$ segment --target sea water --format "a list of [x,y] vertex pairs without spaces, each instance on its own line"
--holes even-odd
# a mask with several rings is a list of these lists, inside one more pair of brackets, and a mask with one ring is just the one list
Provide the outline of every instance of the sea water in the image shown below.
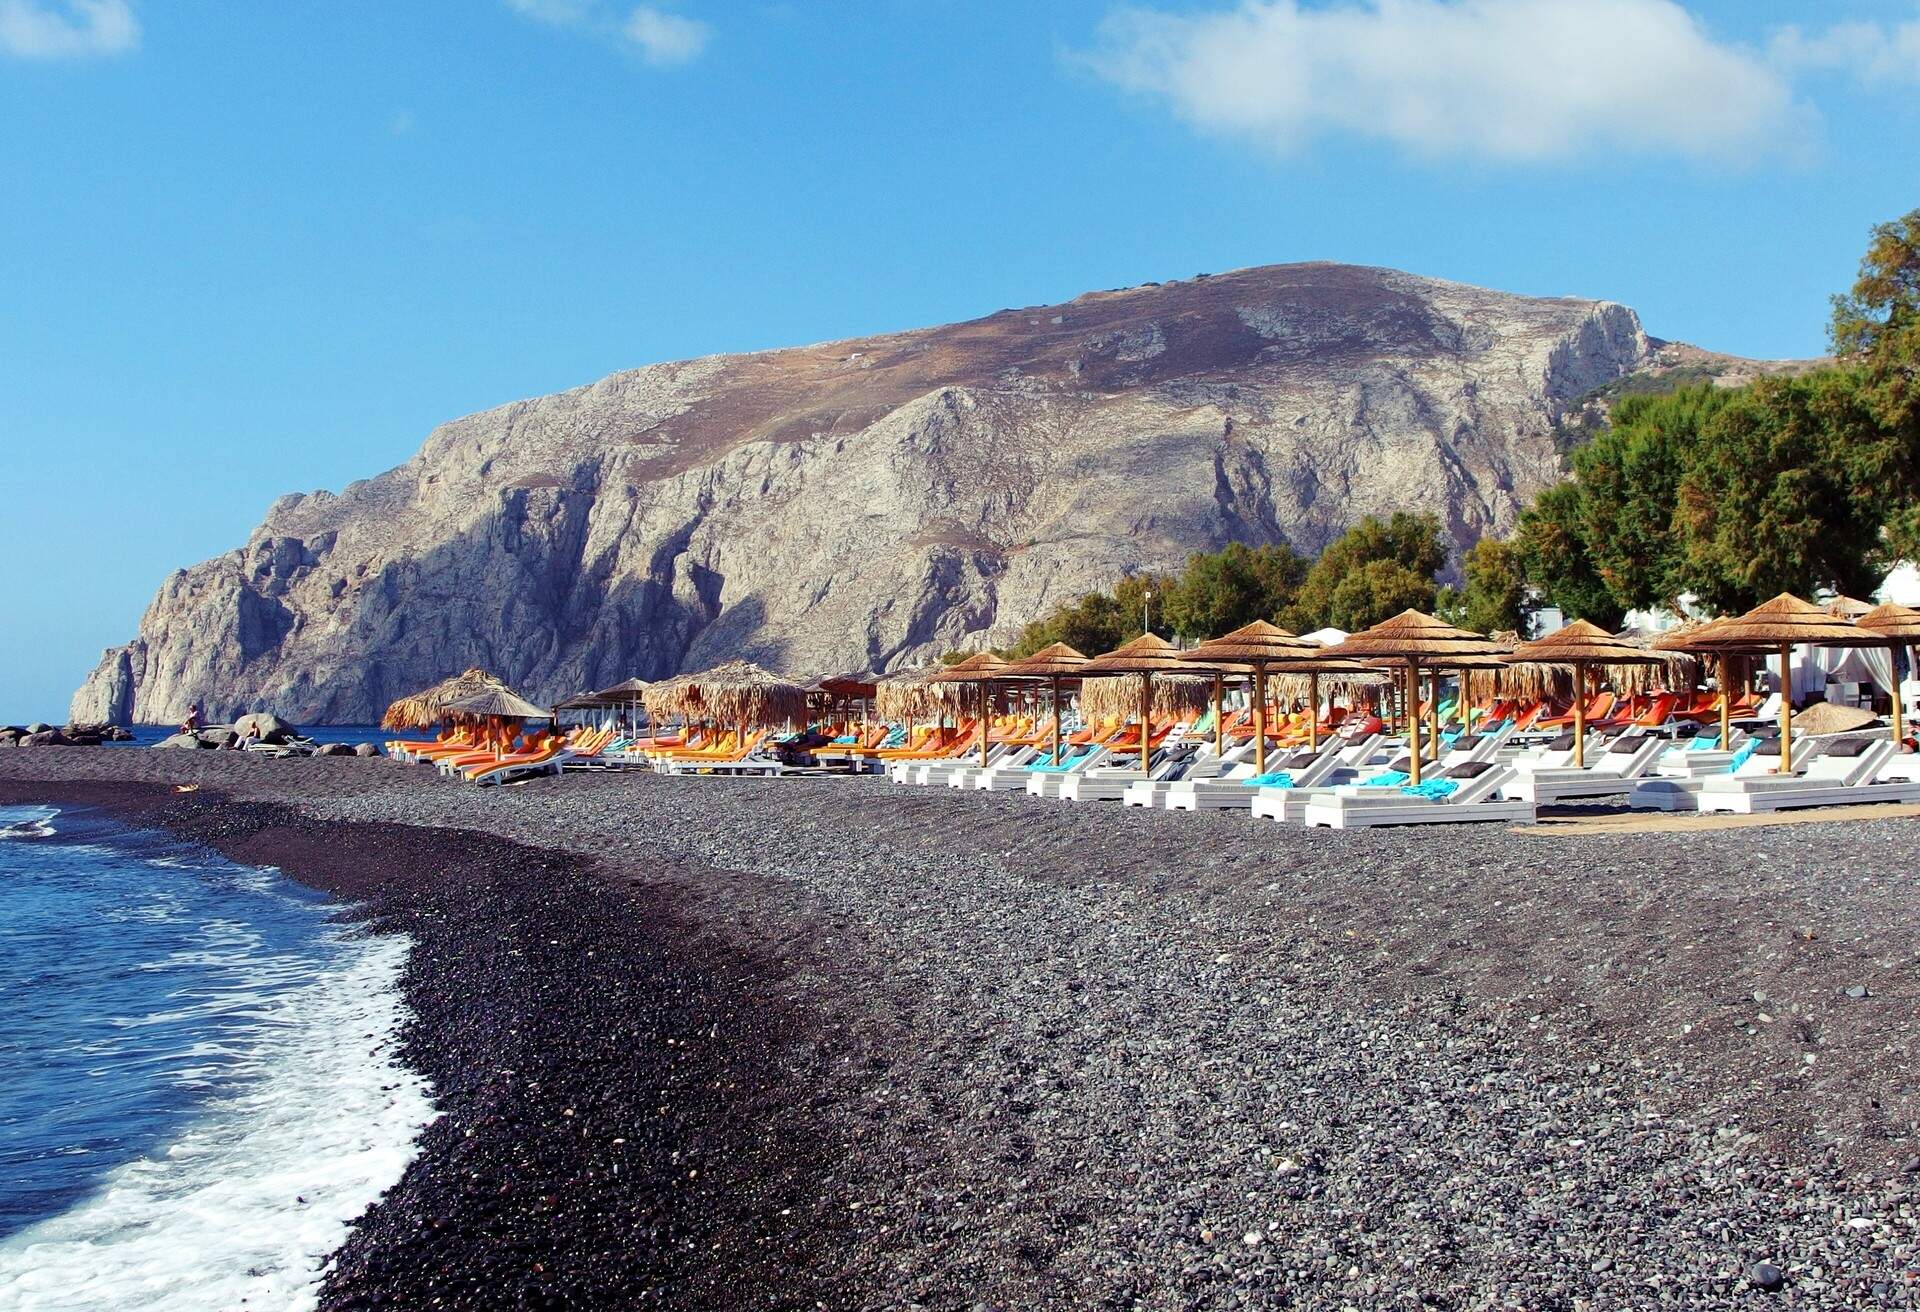
[[433,1117],[427,1085],[395,1059],[397,1032],[406,1015],[396,984],[409,944],[398,935],[371,936],[339,918],[337,906],[271,870],[238,865],[206,850],[69,809],[0,807],[0,1305],[0,1309],[271,1309],[312,1307],[325,1257],[344,1241],[347,1223],[401,1176],[420,1128]]

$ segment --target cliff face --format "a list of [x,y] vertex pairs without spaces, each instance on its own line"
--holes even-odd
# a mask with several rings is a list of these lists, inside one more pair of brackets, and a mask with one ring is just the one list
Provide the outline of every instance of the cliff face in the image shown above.
[[1403,508],[1438,512],[1460,546],[1509,527],[1523,501],[1560,473],[1552,426],[1567,403],[1645,362],[1651,347],[1633,311],[1607,302],[1531,299],[1374,269],[1310,263],[1085,295],[1065,305],[1002,312],[967,323],[811,347],[648,366],[550,397],[515,403],[440,426],[407,464],[341,492],[282,497],[245,547],[169,577],[127,647],[109,650],[73,700],[75,719],[170,721],[197,699],[215,716],[266,708],[301,721],[367,721],[393,698],[473,664],[490,668],[536,699],[745,656],[793,673],[890,666],[983,640],[1000,641],[1060,599],[1237,539],[1316,550],[1360,516]]

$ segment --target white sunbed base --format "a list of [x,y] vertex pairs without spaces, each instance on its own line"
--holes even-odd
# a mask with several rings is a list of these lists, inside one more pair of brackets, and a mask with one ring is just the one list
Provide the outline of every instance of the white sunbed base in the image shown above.
[[1750,788],[1724,791],[1703,788],[1698,794],[1697,809],[1703,812],[1750,814],[1792,809],[1838,806],[1920,802],[1920,782],[1886,782],[1852,786],[1805,781],[1792,786]]
[[1709,776],[1686,778],[1644,778],[1633,785],[1628,797],[1629,808],[1633,810],[1651,810],[1667,812],[1697,811],[1700,790]]
[[1251,805],[1252,815],[1257,818],[1269,818],[1288,825],[1304,823],[1306,806],[1317,798],[1323,800],[1331,795],[1327,790],[1282,788],[1271,785],[1249,790],[1254,795]]
[[1203,781],[1183,786],[1179,783],[1168,785],[1164,804],[1167,809],[1193,811],[1219,809],[1244,809],[1250,805],[1256,789],[1246,785],[1244,780],[1220,779]]
[[1145,782],[1137,772],[1118,776],[1108,776],[1093,774],[1068,775],[1064,777],[1056,795],[1064,800],[1077,801],[1103,801],[1120,800],[1132,783]]
[[1467,803],[1429,802],[1400,795],[1396,798],[1374,798],[1350,795],[1317,798],[1305,805],[1303,821],[1307,826],[1341,829],[1409,824],[1505,822],[1531,823],[1536,817],[1534,803],[1518,800],[1491,800]]

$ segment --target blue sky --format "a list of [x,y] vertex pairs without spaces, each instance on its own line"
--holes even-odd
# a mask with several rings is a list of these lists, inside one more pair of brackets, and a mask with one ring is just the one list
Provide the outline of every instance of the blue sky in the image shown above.
[[278,493],[338,486],[401,462],[437,421],[643,363],[941,322],[1153,279],[1305,258],[1382,264],[1521,292],[1605,297],[1635,306],[1653,333],[1743,354],[1792,357],[1821,351],[1827,296],[1848,283],[1871,224],[1920,205],[1920,5],[1639,0],[1345,0],[1145,4],[876,0],[860,5],[534,0],[239,5],[201,0],[0,0],[0,436],[7,504],[0,535],[0,718],[63,718],[66,697],[106,644],[124,641],[167,572],[239,545]]

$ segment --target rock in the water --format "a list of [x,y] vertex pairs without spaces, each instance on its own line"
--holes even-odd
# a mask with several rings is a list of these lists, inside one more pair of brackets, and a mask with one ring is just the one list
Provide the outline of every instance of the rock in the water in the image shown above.
[[380,749],[376,744],[363,742],[354,746],[352,754],[364,758],[371,758],[381,755]]
[[198,735],[190,733],[182,732],[171,735],[155,744],[155,747],[197,750],[205,746]]
[[30,736],[54,731],[52,726],[43,722],[36,722],[26,726],[24,734]]
[[1755,1265],[1751,1273],[1751,1280],[1754,1285],[1766,1291],[1776,1291],[1783,1287],[1785,1280],[1785,1272],[1773,1263],[1763,1262]]
[[46,727],[35,730],[30,726],[28,732],[16,741],[19,747],[36,747],[65,745],[66,740],[60,732]]
[[238,718],[233,725],[234,731],[242,736],[252,735],[256,740],[273,745],[284,745],[297,736],[297,728],[272,713],[252,713]]
[[646,366],[582,388],[460,419],[436,429],[414,460],[342,492],[282,497],[246,546],[169,578],[129,646],[109,651],[73,702],[74,718],[167,720],[189,708],[272,706],[306,721],[373,721],[390,701],[475,663],[511,673],[517,690],[538,700],[770,649],[789,672],[900,665],[956,647],[1009,640],[1047,607],[1136,569],[1178,567],[1190,552],[1238,539],[1316,550],[1365,513],[1436,511],[1458,548],[1511,527],[1522,504],[1562,473],[1557,421],[1596,388],[1649,364],[1655,353],[1631,309],[1602,301],[1528,298],[1377,269],[1319,263],[1269,267],[1088,295],[1067,304],[837,344]]

